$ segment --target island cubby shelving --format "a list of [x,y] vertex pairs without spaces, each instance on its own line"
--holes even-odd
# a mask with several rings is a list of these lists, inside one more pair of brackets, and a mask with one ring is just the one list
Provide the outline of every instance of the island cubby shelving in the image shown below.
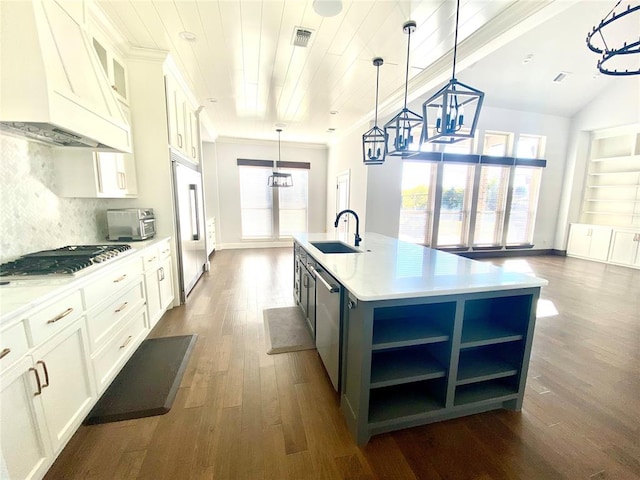
[[535,320],[535,308],[540,288],[521,289],[365,302],[350,297],[344,308],[341,409],[358,444],[366,443],[371,435],[500,408],[521,410]]

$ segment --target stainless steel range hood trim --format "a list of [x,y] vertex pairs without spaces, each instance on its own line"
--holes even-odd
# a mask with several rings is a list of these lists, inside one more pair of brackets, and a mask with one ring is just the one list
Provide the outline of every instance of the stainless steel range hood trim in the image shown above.
[[108,151],[131,152],[131,136],[129,126],[83,28],[55,0],[33,0],[26,2],[0,2],[0,58],[0,129],[10,134],[26,137],[50,145]]

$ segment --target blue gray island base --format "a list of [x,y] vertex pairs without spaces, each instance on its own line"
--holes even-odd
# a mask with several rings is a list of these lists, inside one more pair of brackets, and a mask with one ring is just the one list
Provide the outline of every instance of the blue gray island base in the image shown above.
[[366,444],[372,435],[502,408],[520,410],[522,406],[535,322],[535,311],[540,288],[532,288],[420,298],[365,302],[355,299],[346,292],[343,314],[341,410],[353,435],[359,445]]

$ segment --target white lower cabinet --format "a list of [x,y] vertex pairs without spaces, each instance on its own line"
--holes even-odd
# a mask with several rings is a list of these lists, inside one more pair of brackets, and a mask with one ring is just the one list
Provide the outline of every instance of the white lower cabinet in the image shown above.
[[611,227],[593,225],[577,224],[572,224],[570,231],[567,249],[567,255],[602,261],[607,261],[612,232]]
[[84,318],[80,318],[62,332],[34,351],[33,356],[36,361],[36,368],[42,384],[42,392],[41,397],[50,439],[54,454],[58,453],[77,429],[92,407],[95,399],[95,391],[93,387],[93,379],[88,361],[88,344]]
[[32,356],[26,355],[10,368],[0,374],[0,417],[1,421],[0,436],[1,453],[0,478],[27,480],[43,478],[52,460],[52,450],[47,429],[41,395],[36,380],[36,365]]
[[623,230],[614,230],[612,237],[609,262],[629,266],[640,267],[640,232]]
[[143,256],[143,261],[145,273],[145,284],[147,296],[147,306],[150,328],[154,327],[168,308],[170,307],[174,299],[173,284],[173,273],[169,240],[158,245],[157,249],[149,249],[149,252]]

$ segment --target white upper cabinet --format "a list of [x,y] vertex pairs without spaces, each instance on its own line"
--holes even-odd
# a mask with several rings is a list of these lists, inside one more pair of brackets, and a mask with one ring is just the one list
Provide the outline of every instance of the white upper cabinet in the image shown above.
[[190,160],[197,164],[200,161],[199,124],[195,110],[189,101],[187,95],[178,82],[171,74],[165,74],[165,88],[167,109],[168,133],[169,145],[181,153]]
[[128,104],[128,91],[127,72],[125,62],[109,49],[108,43],[93,35],[92,41],[92,45],[97,55],[103,70],[113,91],[121,102]]

